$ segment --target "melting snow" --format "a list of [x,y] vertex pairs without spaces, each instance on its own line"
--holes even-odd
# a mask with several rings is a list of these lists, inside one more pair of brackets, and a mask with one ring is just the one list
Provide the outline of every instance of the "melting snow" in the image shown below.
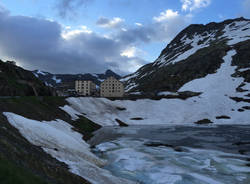
[[[203,78],[194,80],[183,86],[179,91],[185,91],[204,92],[199,96],[190,98],[186,100],[174,99],[163,99],[159,100],[141,99],[136,101],[124,100],[119,100],[113,101],[103,98],[68,98],[67,100],[70,105],[73,110],[66,110],[74,119],[76,117],[71,113],[74,109],[78,113],[82,114],[91,120],[101,125],[107,126],[108,125],[117,125],[116,118],[130,125],[151,124],[169,124],[176,123],[174,124],[192,123],[206,118],[215,123],[233,124],[237,123],[242,124],[249,124],[249,111],[240,112],[237,110],[245,106],[249,106],[249,103],[243,102],[236,102],[229,97],[242,97],[247,98],[244,96],[250,92],[237,93],[236,88],[245,80],[242,78],[234,78],[230,76],[235,72],[236,67],[231,66],[232,56],[237,53],[233,50],[228,52],[226,56],[223,58],[225,62],[221,66],[215,74],[210,74]],[[216,119],[217,116],[225,116],[225,115],[230,117],[232,119]],[[246,83],[247,84],[241,88],[245,89],[249,89],[249,83]],[[122,111],[116,107],[122,107],[127,109]],[[144,120],[133,120],[133,118],[141,118]]]
[[78,175],[83,177],[89,181],[94,184],[115,184],[134,183],[129,181],[115,177],[108,171],[100,168],[97,166],[102,166],[106,163],[97,157],[89,151],[89,145],[82,140],[82,135],[72,130],[72,126],[65,122],[61,120],[57,120],[48,122],[45,121],[41,122],[34,120],[28,119],[13,113],[6,112],[2,114],[4,114],[7,118],[10,124],[17,128],[24,137],[31,143],[37,146],[41,146],[43,150],[58,160],[65,163],[69,166],[71,172]]

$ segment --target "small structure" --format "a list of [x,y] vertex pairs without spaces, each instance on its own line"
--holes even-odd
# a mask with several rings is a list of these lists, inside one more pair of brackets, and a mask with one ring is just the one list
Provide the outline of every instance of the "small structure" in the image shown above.
[[100,92],[100,96],[103,97],[123,97],[124,95],[124,87],[123,83],[118,80],[117,79],[113,77],[110,77],[105,80],[105,81],[101,83]]
[[89,80],[78,80],[76,81],[75,82],[75,88],[76,92],[80,95],[89,96],[94,95],[96,91],[96,84],[93,82]]

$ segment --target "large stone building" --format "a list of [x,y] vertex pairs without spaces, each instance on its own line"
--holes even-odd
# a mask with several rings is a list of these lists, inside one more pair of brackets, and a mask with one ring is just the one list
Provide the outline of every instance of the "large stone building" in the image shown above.
[[124,87],[123,83],[118,80],[117,79],[113,77],[110,77],[105,80],[105,81],[101,83],[100,90],[100,96],[103,97],[123,97],[124,95]]
[[75,81],[75,88],[76,92],[80,95],[89,96],[94,95],[96,91],[96,84],[93,82],[89,80],[77,80],[79,81]]

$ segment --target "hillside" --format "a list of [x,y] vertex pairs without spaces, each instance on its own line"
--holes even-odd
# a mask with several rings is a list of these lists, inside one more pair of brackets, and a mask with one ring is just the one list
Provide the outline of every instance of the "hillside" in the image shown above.
[[32,72],[23,69],[9,62],[4,62],[0,60],[0,96],[48,96],[55,95],[54,91],[49,87],[47,86],[41,81],[34,76]]
[[117,184],[121,184],[125,183],[132,184],[134,183],[114,176],[108,171],[101,168],[105,162],[90,152],[90,146],[84,141],[92,137],[92,132],[100,128],[100,126],[85,118],[79,115],[77,120],[71,120],[71,117],[59,108],[68,104],[63,97],[17,97],[10,98],[0,99],[0,120],[1,124],[0,129],[0,173],[1,183],[7,184],[18,183],[32,184],[36,183],[47,184],[66,184],[77,183],[86,184],[90,183]]
[[165,91],[176,92],[185,84],[195,79],[202,78],[210,74],[216,73],[216,72],[221,66],[224,57],[228,51],[235,50],[236,52],[233,57],[232,66],[236,66],[235,71],[231,74],[236,77],[243,77],[245,82],[250,82],[250,36],[250,20],[242,18],[227,20],[220,23],[210,23],[206,25],[191,25],[179,33],[167,46],[161,53],[155,62],[145,65],[134,73],[122,79],[126,84],[126,90],[130,92],[135,92],[154,93],[154,94]]

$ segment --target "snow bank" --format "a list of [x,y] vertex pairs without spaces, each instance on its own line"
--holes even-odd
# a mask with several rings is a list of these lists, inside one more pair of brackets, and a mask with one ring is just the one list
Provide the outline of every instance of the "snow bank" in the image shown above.
[[[112,125],[117,125],[116,118],[130,125],[139,125],[144,124],[148,125],[153,124],[169,124],[174,123],[176,124],[191,123],[204,119],[209,119],[215,123],[233,124],[237,123],[242,124],[250,124],[249,115],[249,111],[238,112],[238,110],[245,106],[249,106],[249,103],[243,102],[236,102],[229,97],[239,97],[247,99],[245,95],[249,93],[250,89],[250,85],[248,83],[242,88],[249,91],[241,92],[236,92],[236,88],[245,80],[242,78],[235,78],[230,76],[235,72],[236,66],[231,66],[232,56],[237,53],[233,50],[228,52],[226,56],[223,58],[225,62],[222,64],[220,69],[214,74],[210,74],[203,78],[197,79],[185,84],[178,92],[187,91],[202,92],[201,96],[190,98],[186,100],[174,99],[162,99],[158,101],[146,99],[136,100],[138,101],[122,100],[111,101],[104,98],[68,98],[67,100],[71,106],[63,109],[74,118],[78,114],[86,114],[85,116],[91,120],[103,126]],[[227,116],[231,119],[215,119],[219,116]],[[134,118],[141,118],[141,120],[135,120]]]
[[82,140],[82,135],[72,130],[72,126],[65,122],[61,120],[57,120],[48,122],[41,122],[34,120],[28,119],[13,113],[5,112],[3,114],[6,116],[10,124],[18,129],[22,135],[31,143],[37,146],[41,146],[43,150],[58,160],[65,163],[69,166],[71,172],[80,176],[88,180],[94,184],[116,184],[133,183],[123,179],[118,178],[114,176],[108,171],[102,169],[97,166],[102,166],[106,163],[97,157],[89,151],[89,145]]

